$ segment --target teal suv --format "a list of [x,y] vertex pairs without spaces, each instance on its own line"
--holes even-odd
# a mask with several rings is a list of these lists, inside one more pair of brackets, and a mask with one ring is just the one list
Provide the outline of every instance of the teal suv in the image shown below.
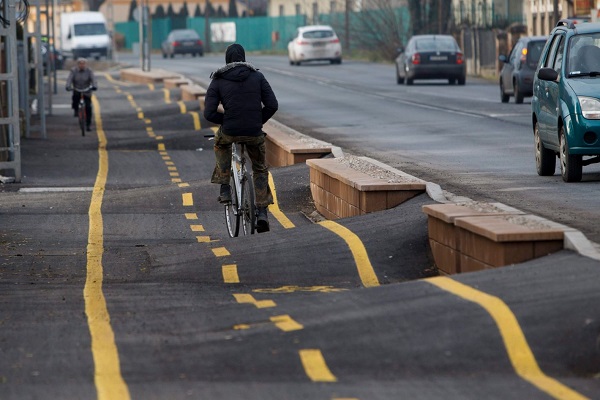
[[576,182],[582,180],[582,167],[590,164],[600,162],[600,23],[576,23],[572,20],[564,19],[559,21],[553,30],[544,48],[535,73],[532,102],[532,118],[535,146],[535,154],[537,173],[542,176],[554,175],[557,156],[560,162],[561,175],[565,182]]

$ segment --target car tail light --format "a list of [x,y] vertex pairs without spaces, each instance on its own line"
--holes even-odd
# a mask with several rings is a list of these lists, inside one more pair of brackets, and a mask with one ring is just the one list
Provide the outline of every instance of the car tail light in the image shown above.
[[308,45],[309,43],[309,42],[301,40],[298,40],[297,43],[299,45]]
[[332,43],[338,43],[340,42],[339,38],[334,38],[336,39],[332,39],[331,42]]
[[174,41],[173,44],[174,47],[176,47],[180,45],[180,43],[176,41]]
[[421,57],[419,53],[414,53],[411,59],[413,65],[414,64],[420,64],[421,60]]
[[203,44],[202,40],[197,40],[197,44],[199,45],[203,45]]
[[464,62],[464,58],[462,53],[456,53],[456,63],[459,64],[463,64]]

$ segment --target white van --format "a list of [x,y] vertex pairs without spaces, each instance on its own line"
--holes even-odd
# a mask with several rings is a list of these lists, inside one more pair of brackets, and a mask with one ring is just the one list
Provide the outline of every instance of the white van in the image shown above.
[[61,14],[60,39],[61,37],[61,50],[65,57],[69,57],[76,59],[79,57],[92,57],[96,59],[100,59],[100,57],[107,57],[111,44],[110,35],[109,37],[105,16],[100,12],[73,12]]

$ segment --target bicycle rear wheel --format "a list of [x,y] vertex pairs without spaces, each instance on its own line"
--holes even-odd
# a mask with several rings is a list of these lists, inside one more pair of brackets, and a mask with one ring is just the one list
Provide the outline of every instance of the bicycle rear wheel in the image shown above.
[[255,232],[256,215],[255,198],[255,192],[252,177],[250,173],[246,170],[242,184],[242,197],[241,195],[242,203],[242,225],[244,234],[254,234]]
[[239,233],[240,221],[240,215],[238,203],[238,199],[237,190],[233,174],[230,180],[231,194],[231,202],[225,205],[225,213],[226,221],[228,232],[230,237],[237,237]]
[[86,117],[84,108],[80,106],[78,111],[78,115],[79,123],[81,131],[82,136],[85,136],[85,128],[86,130],[85,121]]

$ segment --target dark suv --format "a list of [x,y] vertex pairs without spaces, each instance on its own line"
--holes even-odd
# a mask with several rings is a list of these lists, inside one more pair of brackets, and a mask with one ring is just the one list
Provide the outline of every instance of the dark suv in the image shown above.
[[501,99],[502,103],[507,103],[511,95],[515,97],[515,103],[523,103],[524,97],[531,97],[533,93],[533,80],[535,71],[543,49],[547,39],[545,36],[535,36],[531,37],[523,37],[518,40],[511,51],[508,57],[504,55],[499,56],[499,59],[503,64],[499,79],[499,83]]
[[560,20],[552,32],[543,51],[534,80],[534,91],[532,101],[532,119],[534,135],[536,167],[540,176],[554,175],[557,154],[560,160],[561,176],[566,183],[580,181],[582,177],[582,167],[594,163],[600,162],[600,23],[583,23],[577,24],[571,20]]

